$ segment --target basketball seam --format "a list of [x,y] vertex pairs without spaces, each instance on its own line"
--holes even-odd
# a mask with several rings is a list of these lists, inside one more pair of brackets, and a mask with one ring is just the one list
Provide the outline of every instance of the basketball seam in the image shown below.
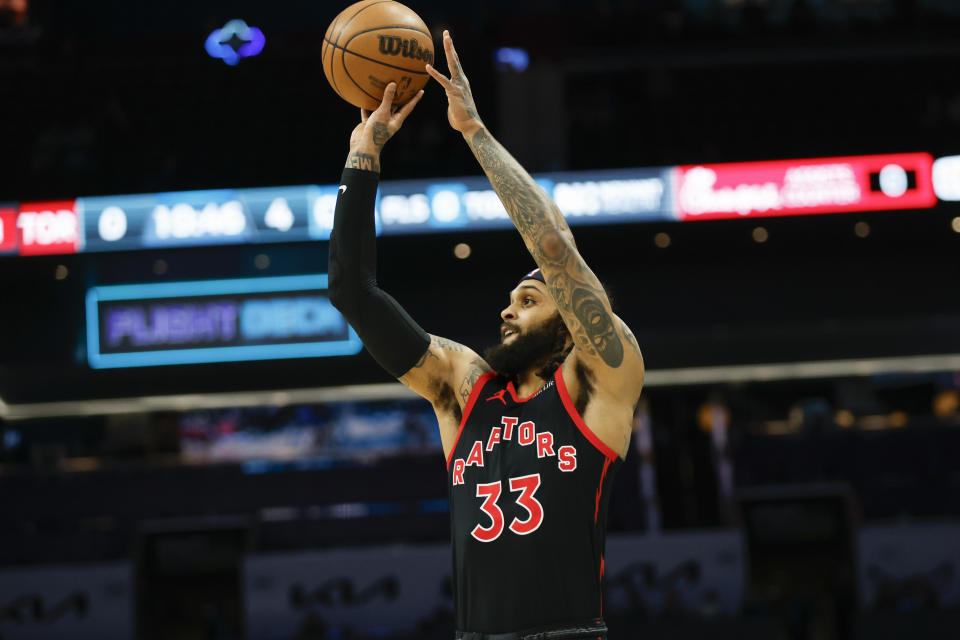
[[[338,48],[334,45],[330,45],[332,49],[331,57],[330,70],[330,74],[334,81],[334,88],[338,94],[342,95],[339,89],[339,84],[336,79],[336,76],[334,68],[335,60],[335,54]],[[341,54],[342,59],[344,54]]]
[[360,31],[359,31],[352,35],[348,41],[343,44],[344,49],[353,39],[362,34],[383,29],[401,29],[410,30],[423,35],[431,39],[432,43],[432,35],[428,32],[423,31],[417,28],[406,25],[384,25]]
[[[330,72],[329,76],[333,87],[336,93],[340,96],[340,92],[334,71],[333,65],[336,48],[331,46],[331,55]],[[327,39],[325,33],[324,40],[329,46],[329,40]],[[335,25],[331,25],[332,28]],[[336,17],[335,20],[336,23]],[[323,58],[322,61],[323,64]]]
[[345,53],[348,51],[344,48],[341,57],[341,59],[344,72],[347,76],[361,92],[368,96],[375,101],[382,102],[382,98],[379,99],[368,92],[361,86],[357,82],[352,76],[346,66],[345,61]]
[[[349,50],[345,48],[327,41],[326,41],[330,46],[341,50],[345,53],[350,53],[353,55],[368,61],[372,62],[395,69],[418,75],[428,75],[427,71],[417,71],[384,62],[378,59],[369,57]],[[344,64],[344,70],[346,71],[345,62]]]
[[395,0],[378,0],[377,2],[373,2],[363,7],[345,21],[336,37],[336,42],[338,45],[339,40],[342,35],[344,30],[349,23],[356,17],[365,10],[373,6],[387,2],[391,2]]
[[328,47],[330,51],[331,60],[329,78],[336,93],[339,95],[340,93],[334,72],[333,71],[333,60],[336,50],[336,49],[333,45],[329,44],[329,41],[325,38],[323,43],[327,45],[322,53],[322,66],[325,65],[325,51]]

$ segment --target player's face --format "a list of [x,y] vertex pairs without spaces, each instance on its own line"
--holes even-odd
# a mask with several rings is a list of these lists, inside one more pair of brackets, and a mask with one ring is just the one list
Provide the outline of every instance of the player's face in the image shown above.
[[509,344],[516,340],[518,336],[528,333],[533,329],[544,327],[548,321],[557,314],[557,307],[551,296],[547,292],[544,284],[534,280],[524,280],[515,289],[510,292],[510,304],[501,311],[502,323],[500,329],[500,343]]

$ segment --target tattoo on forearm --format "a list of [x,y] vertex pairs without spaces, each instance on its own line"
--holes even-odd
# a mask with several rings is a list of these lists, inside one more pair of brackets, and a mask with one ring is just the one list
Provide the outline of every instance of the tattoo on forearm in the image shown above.
[[346,163],[346,167],[369,171],[378,172],[380,171],[379,159],[374,155],[360,152],[353,152],[348,155]]
[[479,129],[469,141],[472,149],[533,257],[542,270],[549,290],[578,348],[585,354],[599,356],[608,367],[617,368],[624,362],[624,347],[613,316],[605,304],[606,296],[600,283],[576,250],[567,224],[556,205],[513,157],[484,129]]
[[373,141],[378,149],[382,149],[383,145],[388,141],[391,135],[387,126],[383,122],[378,122],[373,125]]

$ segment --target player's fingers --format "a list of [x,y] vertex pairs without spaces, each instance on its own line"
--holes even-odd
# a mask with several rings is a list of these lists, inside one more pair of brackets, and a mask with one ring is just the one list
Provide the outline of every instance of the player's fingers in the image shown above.
[[396,125],[400,127],[407,117],[412,111],[420,100],[424,94],[424,90],[422,88],[418,93],[405,104],[397,113],[394,117]]
[[361,115],[361,122],[364,123],[366,122],[371,112],[366,109],[362,108],[360,109]]
[[452,85],[451,81],[443,75],[435,68],[431,65],[427,64],[426,67],[426,71],[445,89],[451,89]]
[[444,36],[443,41],[448,65],[451,75],[451,79],[459,79],[464,75],[452,38],[448,31],[444,31]]
[[389,116],[391,111],[392,103],[396,93],[397,86],[395,82],[389,82],[385,89],[380,106],[377,108],[376,113],[383,115]]

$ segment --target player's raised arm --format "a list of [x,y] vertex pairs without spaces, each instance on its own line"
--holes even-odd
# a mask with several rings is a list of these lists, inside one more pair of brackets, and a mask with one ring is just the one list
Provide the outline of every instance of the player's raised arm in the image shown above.
[[635,387],[638,394],[643,374],[643,364],[638,345],[630,330],[612,312],[609,300],[601,284],[579,253],[568,225],[558,207],[529,174],[489,132],[478,115],[470,87],[448,33],[444,32],[444,47],[451,78],[446,78],[429,64],[426,69],[445,89],[448,99],[448,119],[452,127],[462,133],[502,202],[543,275],[548,289],[573,337],[576,355],[602,378],[607,374],[618,373],[608,377],[613,384]]
[[392,82],[385,91],[382,104],[373,112],[361,111],[361,121],[351,135],[349,152],[341,180],[330,243],[329,280],[331,301],[354,328],[371,355],[392,375],[432,403],[440,419],[441,434],[445,448],[454,441],[462,407],[466,402],[474,382],[489,368],[472,350],[447,340],[428,335],[391,296],[377,285],[374,207],[380,169],[380,152],[384,145],[399,129],[422,95],[422,91],[399,110],[391,104],[397,87]]

